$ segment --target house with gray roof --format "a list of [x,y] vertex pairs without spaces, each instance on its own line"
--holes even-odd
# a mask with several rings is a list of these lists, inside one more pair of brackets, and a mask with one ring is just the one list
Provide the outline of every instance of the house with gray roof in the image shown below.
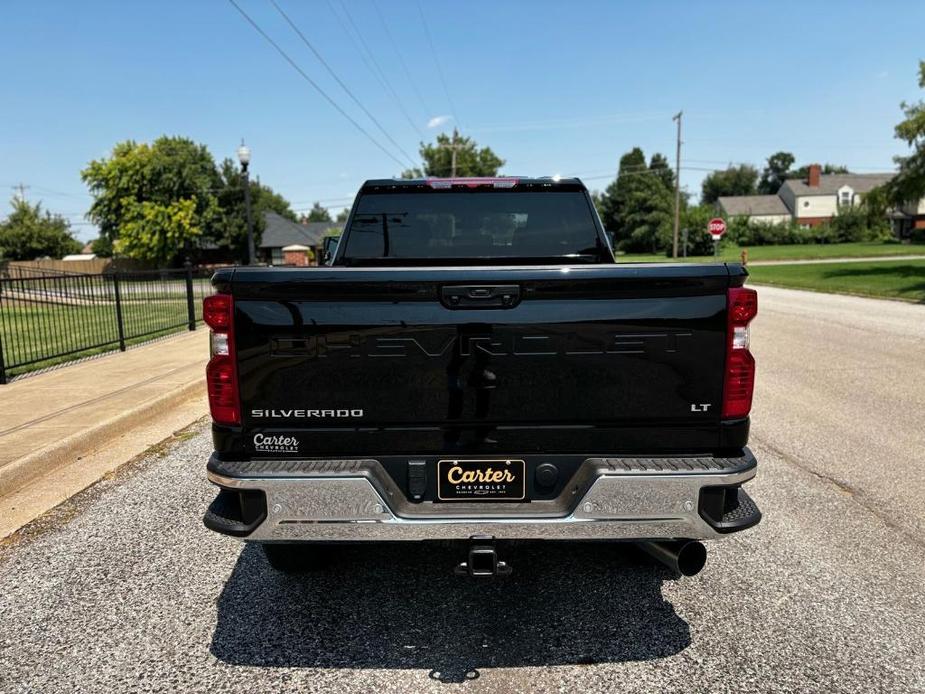
[[265,227],[258,251],[259,260],[272,265],[281,265],[286,264],[283,249],[288,247],[303,246],[312,250],[316,264],[321,255],[324,237],[329,230],[335,230],[338,236],[342,230],[343,224],[331,222],[312,222],[305,224],[294,222],[272,211],[264,212]]
[[809,167],[809,175],[806,180],[787,179],[777,193],[791,212],[792,216],[799,224],[810,227],[823,223],[838,214],[839,208],[856,206],[860,204],[864,196],[890,180],[894,174],[837,174],[823,175],[818,164]]
[[[727,217],[745,216],[751,220],[774,223],[794,221],[807,228],[822,224],[838,214],[840,209],[859,205],[867,194],[888,182],[894,175],[889,173],[867,174],[822,174],[819,164],[813,164],[809,168],[807,179],[789,179],[785,181],[776,195],[759,195],[720,197],[718,203],[719,210]],[[894,229],[900,237],[906,236],[912,228],[925,228],[925,199],[907,204],[900,209],[891,211],[890,218]]]
[[727,218],[745,216],[752,220],[770,223],[788,222],[791,218],[790,210],[778,195],[746,195],[740,196],[720,197],[718,201],[720,209]]

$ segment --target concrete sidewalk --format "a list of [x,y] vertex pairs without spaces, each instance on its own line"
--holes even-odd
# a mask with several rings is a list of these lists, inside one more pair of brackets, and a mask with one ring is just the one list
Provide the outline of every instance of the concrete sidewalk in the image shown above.
[[206,414],[204,375],[208,351],[208,330],[203,328],[142,346],[22,379],[0,387],[0,537],[41,513],[171,434]]

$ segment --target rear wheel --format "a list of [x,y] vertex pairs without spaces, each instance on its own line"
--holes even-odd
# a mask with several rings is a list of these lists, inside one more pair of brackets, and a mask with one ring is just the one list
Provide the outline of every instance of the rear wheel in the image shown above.
[[289,574],[300,574],[320,570],[326,567],[330,560],[332,550],[331,546],[304,543],[280,544],[271,544],[267,543],[261,545],[266,558],[271,567],[278,571]]

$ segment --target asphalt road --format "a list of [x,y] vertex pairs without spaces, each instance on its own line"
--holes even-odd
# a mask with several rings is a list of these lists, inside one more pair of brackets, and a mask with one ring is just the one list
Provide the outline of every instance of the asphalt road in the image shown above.
[[458,552],[440,547],[350,549],[324,575],[290,579],[268,569],[258,551],[204,530],[199,516],[213,493],[202,477],[210,443],[201,425],[190,437],[80,495],[36,523],[13,545],[0,549],[0,691],[439,691],[729,691],[925,691],[925,519],[922,477],[925,307],[764,288],[752,342],[761,368],[752,436],[761,471],[749,488],[767,516],[758,528],[711,545],[707,568],[697,577],[679,580],[632,549],[605,546],[519,547],[508,556],[516,570],[508,579],[478,584],[449,575]]

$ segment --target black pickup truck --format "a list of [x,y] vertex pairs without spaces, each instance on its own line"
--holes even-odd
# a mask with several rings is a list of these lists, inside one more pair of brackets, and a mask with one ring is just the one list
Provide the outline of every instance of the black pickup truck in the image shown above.
[[707,556],[700,541],[749,528],[762,516],[741,485],[756,474],[756,460],[746,446],[754,378],[747,326],[758,310],[755,290],[742,287],[748,273],[738,264],[618,264],[588,193],[579,179],[490,179],[368,180],[359,192],[342,237],[326,266],[315,268],[248,267],[219,270],[212,279],[216,293],[205,300],[204,317],[213,332],[207,378],[215,451],[208,463],[208,478],[221,490],[204,517],[209,529],[262,544],[271,565],[281,570],[304,569],[313,551],[344,542],[457,540],[467,544],[456,571],[481,576],[511,570],[498,556],[505,540],[633,541],[683,575],[699,572]]

